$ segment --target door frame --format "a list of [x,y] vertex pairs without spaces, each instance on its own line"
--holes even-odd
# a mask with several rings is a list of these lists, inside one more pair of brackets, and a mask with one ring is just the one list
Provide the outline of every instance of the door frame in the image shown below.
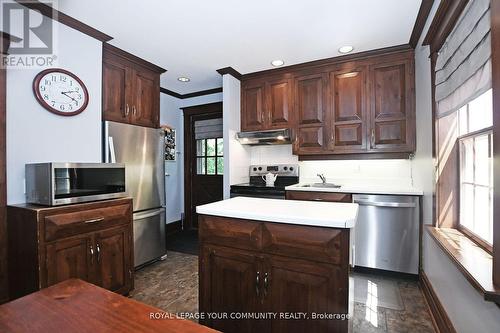
[[183,230],[189,230],[193,228],[191,211],[192,197],[191,198],[192,191],[193,179],[192,175],[194,170],[192,160],[192,156],[194,144],[191,139],[194,132],[194,121],[202,119],[221,118],[223,117],[222,108],[222,102],[213,103],[193,106],[181,108],[184,116],[184,219]]

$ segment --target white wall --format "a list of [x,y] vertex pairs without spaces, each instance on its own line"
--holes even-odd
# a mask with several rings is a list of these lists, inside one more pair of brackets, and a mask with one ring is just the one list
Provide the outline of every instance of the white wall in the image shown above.
[[[442,250],[428,234],[424,231],[423,240],[423,268],[432,286],[450,318],[457,332],[461,333],[478,332],[498,332],[500,328],[500,310],[494,303],[485,301],[479,293],[471,285]],[[417,101],[417,150],[414,162],[414,174],[415,184],[424,190],[424,223],[432,223],[432,190],[434,182],[433,177],[432,142],[432,110],[430,64],[428,47],[418,46],[415,51],[416,91]],[[418,45],[422,45],[422,40],[439,5],[437,0],[434,4],[420,41]]]
[[224,150],[224,178],[223,182],[224,198],[227,199],[230,195],[230,185],[247,182],[249,178],[248,172],[250,163],[250,151],[247,147],[240,144],[236,139],[236,133],[240,131],[240,81],[228,74],[223,75],[223,128]]
[[182,216],[184,202],[183,179],[183,131],[183,119],[181,110],[179,109],[180,99],[161,93],[160,96],[160,124],[170,126],[176,130],[176,161],[165,161],[165,181],[166,203],[166,223],[170,223],[181,220]]
[[58,116],[49,112],[39,105],[32,92],[32,83],[35,76],[40,70],[24,69],[8,69],[7,74],[7,188],[8,204],[12,204],[25,202],[24,186],[25,170],[25,164],[35,162],[101,162],[101,109],[102,43],[97,40],[65,26],[54,21],[57,26],[58,34],[56,53],[59,67],[66,69],[80,77],[85,84],[89,92],[89,103],[87,109],[81,114],[71,117]]
[[176,136],[177,152],[176,161],[165,161],[165,173],[169,175],[165,177],[166,190],[166,224],[181,220],[184,212],[184,116],[181,108],[191,106],[218,102],[222,101],[222,93],[207,95],[185,99],[181,99],[161,93],[160,96],[160,121],[161,125],[168,125],[176,129]]

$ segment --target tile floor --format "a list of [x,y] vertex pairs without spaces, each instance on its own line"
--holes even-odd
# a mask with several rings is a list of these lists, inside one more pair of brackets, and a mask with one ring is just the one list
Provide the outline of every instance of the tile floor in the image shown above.
[[[354,273],[351,277],[351,291],[354,300],[353,305],[352,331],[358,333],[378,332],[411,333],[416,332],[421,333],[434,332],[426,303],[416,281],[412,281],[364,274]],[[195,313],[198,309],[198,259],[196,255],[168,251],[168,258],[164,261],[156,263],[137,272],[135,279],[135,290],[131,293],[131,297],[137,300],[164,310],[171,313]]]

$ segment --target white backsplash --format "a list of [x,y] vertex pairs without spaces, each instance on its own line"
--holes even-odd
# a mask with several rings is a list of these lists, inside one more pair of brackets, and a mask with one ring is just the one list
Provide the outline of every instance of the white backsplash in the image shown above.
[[383,185],[412,186],[412,161],[404,159],[362,160],[340,160],[298,161],[298,156],[292,154],[292,145],[278,145],[274,146],[257,146],[251,147],[251,164],[299,164],[300,168],[300,182],[315,182],[319,181],[318,173],[323,173],[329,182],[335,182],[344,185]]

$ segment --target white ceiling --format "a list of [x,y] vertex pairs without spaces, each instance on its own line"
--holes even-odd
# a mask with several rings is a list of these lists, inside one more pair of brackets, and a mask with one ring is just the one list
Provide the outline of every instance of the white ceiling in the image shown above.
[[[421,0],[201,0],[85,0],[60,0],[59,10],[113,37],[112,44],[162,67],[168,70],[161,78],[161,86],[182,94],[219,87],[222,80],[216,69],[231,66],[243,74],[271,68],[270,60],[283,59],[285,66],[339,55],[337,49],[344,45],[353,45],[356,52],[408,43]],[[176,80],[180,75],[192,78],[190,83],[182,83]]]

